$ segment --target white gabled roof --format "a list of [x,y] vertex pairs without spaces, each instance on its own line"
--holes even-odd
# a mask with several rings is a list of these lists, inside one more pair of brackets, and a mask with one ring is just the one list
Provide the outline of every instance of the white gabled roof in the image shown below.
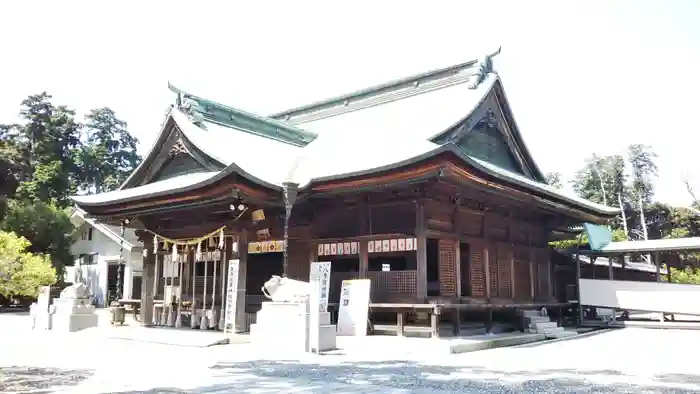
[[[228,167],[219,172],[202,172],[179,176],[145,185],[92,196],[74,197],[76,203],[85,205],[108,203],[192,187],[202,186],[224,175],[235,172],[268,187],[278,188],[285,182],[297,183],[303,188],[314,182],[369,173],[424,159],[451,150],[469,165],[490,175],[551,198],[562,200],[576,206],[607,215],[618,213],[618,208],[603,206],[560,191],[540,182],[463,154],[451,143],[439,144],[445,134],[466,120],[471,124],[472,118],[481,117],[486,109],[485,101],[499,96],[502,104],[505,97],[497,74],[477,60],[422,74],[265,118],[283,128],[287,125],[316,137],[305,146],[291,145],[232,126],[205,121],[195,123],[178,108],[170,108],[160,134],[148,157],[152,157],[167,137],[166,125],[174,123],[190,143],[213,160]],[[508,108],[498,108],[513,130],[503,131],[509,134],[529,173],[541,180],[541,173],[527,151]],[[140,170],[146,160],[131,175]],[[475,75],[482,76],[477,82]]]

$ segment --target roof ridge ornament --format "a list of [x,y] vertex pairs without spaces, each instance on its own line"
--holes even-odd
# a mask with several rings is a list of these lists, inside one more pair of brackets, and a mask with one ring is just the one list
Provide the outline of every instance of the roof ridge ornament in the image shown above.
[[192,123],[200,127],[204,127],[204,116],[202,115],[203,109],[199,103],[199,102],[185,95],[179,107],[188,117]]
[[493,63],[492,58],[500,53],[502,47],[499,47],[497,51],[489,54],[488,53],[483,55],[477,60],[477,64],[474,71],[471,74],[469,78],[469,89],[476,89],[485,79],[487,75],[491,73],[495,73],[493,67]]

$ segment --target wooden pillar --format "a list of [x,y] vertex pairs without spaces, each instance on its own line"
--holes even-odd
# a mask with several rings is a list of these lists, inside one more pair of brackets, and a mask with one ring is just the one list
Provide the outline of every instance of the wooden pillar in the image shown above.
[[[608,268],[609,280],[614,280],[614,275],[613,260],[612,256],[609,256],[608,259],[609,263]],[[616,319],[616,309],[611,307],[612,311],[612,320],[615,321]]]
[[[654,262],[656,266],[656,282],[660,282],[661,280],[660,267],[660,254],[657,250],[654,254]],[[669,279],[669,283],[670,281],[670,268],[667,264],[667,275]]]
[[154,284],[156,257],[156,253],[154,253],[154,244],[155,238],[144,232],[140,232],[139,238],[144,245],[144,252],[142,274],[142,284],[140,312],[140,326],[151,326],[153,322]]
[[246,331],[246,295],[248,247],[247,233],[243,232],[239,234],[237,248],[238,252],[239,266],[238,281],[237,292],[236,313],[234,325],[234,333],[242,333]]
[[416,222],[415,233],[417,240],[417,245],[416,249],[417,257],[417,278],[416,295],[419,302],[425,302],[427,295],[427,242],[425,220],[425,210],[423,200],[418,200],[416,203]]
[[[463,286],[462,282],[461,255],[461,251],[460,240],[461,239],[457,238],[454,243],[454,249],[455,269],[456,291],[456,297],[459,298],[462,296],[462,286]],[[468,282],[467,284],[464,286],[469,286]]]
[[360,240],[359,243],[359,278],[363,279],[367,278],[368,274],[368,242],[373,242],[366,240]]
[[509,247],[507,252],[509,265],[510,269],[510,283],[511,287],[510,288],[511,298],[515,300],[516,294],[516,286],[515,282],[516,278],[515,271],[515,267],[514,252],[512,247]]
[[546,261],[547,281],[547,299],[550,300],[553,298],[552,271],[551,256],[548,249],[544,249],[547,257]]
[[309,254],[309,267],[312,262],[317,262],[318,260],[318,244],[310,241],[309,244],[309,249],[310,247]]
[[581,303],[580,289],[581,269],[579,256],[578,252],[575,256],[576,271],[576,289],[577,293],[578,311],[578,325],[581,325],[583,322],[583,309]]
[[533,301],[534,300],[537,293],[535,292],[536,281],[534,269],[534,265],[535,255],[534,250],[530,250],[529,253],[529,269],[530,291],[530,297]]
[[490,302],[492,293],[490,277],[490,268],[489,270],[490,265],[489,244],[485,241],[482,246],[483,248],[483,267],[485,286],[485,295],[487,302]]
[[[460,198],[456,196],[454,204],[452,219],[453,229],[453,233],[455,237],[454,246],[454,261],[455,277],[456,297],[458,298],[462,296],[462,292],[461,263],[460,241],[461,235],[461,225],[459,212],[461,203]],[[467,286],[470,284],[465,284],[463,285]]]

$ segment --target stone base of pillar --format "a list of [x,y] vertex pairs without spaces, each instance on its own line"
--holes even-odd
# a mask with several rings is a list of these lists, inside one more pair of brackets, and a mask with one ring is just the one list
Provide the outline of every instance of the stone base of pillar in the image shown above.
[[200,330],[207,330],[208,328],[208,324],[207,311],[203,309],[200,324]]
[[167,321],[166,325],[169,327],[173,327],[175,324],[174,318],[174,314],[172,310],[172,307],[166,307],[168,308],[164,308],[164,314],[167,310]]
[[175,328],[182,328],[182,317],[181,310],[178,308],[176,312],[176,317],[175,322],[174,324]]

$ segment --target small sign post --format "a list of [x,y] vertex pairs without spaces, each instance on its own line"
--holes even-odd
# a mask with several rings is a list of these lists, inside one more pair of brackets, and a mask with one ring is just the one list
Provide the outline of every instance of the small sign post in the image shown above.
[[327,312],[330,283],[331,262],[311,262],[310,274],[309,319],[309,327],[310,331],[309,336],[309,351],[315,350],[317,354],[320,352],[319,335],[320,337],[320,313]]

